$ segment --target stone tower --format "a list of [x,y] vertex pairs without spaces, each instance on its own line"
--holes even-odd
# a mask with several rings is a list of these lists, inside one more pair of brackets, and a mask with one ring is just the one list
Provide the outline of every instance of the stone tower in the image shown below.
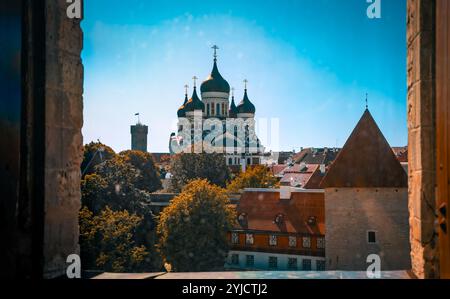
[[145,152],[147,152],[147,144],[148,126],[144,125],[139,122],[135,125],[131,125],[131,149],[133,150],[137,150]]

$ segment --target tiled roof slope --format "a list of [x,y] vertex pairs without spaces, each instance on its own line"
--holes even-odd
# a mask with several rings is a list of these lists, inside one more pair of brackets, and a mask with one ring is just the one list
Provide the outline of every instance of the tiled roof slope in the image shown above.
[[322,188],[339,187],[395,187],[399,188],[403,187],[407,187],[407,175],[376,123],[369,111],[367,108],[342,149],[330,167],[320,185]]

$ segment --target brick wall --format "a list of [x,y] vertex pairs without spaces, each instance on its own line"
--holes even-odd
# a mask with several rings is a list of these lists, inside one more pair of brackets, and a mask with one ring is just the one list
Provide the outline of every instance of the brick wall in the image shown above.
[[434,27],[435,17],[435,0],[407,0],[407,41],[408,53],[407,57],[408,93],[407,103],[408,121],[409,197],[410,223],[410,233],[412,268],[415,275],[421,278],[432,278],[438,275],[438,265],[437,238],[434,225],[435,217],[435,134],[435,73],[434,69],[435,47],[434,39],[435,33]]

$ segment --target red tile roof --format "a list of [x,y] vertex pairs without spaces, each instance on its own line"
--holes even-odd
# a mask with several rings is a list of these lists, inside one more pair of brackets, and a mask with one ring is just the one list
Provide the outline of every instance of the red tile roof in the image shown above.
[[[324,235],[325,231],[324,216],[324,193],[316,191],[303,192],[293,192],[290,199],[280,199],[280,193],[276,190],[271,191],[245,191],[242,195],[239,203],[237,207],[237,214],[240,215],[244,213],[246,221],[240,223],[238,229],[269,232],[284,233],[313,234]],[[275,222],[276,217],[283,214],[283,220],[280,225]],[[311,217],[314,217],[314,221],[310,223]]]

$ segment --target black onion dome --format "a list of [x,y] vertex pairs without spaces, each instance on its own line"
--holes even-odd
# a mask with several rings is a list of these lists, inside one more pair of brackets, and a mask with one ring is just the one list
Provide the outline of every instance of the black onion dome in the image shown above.
[[185,106],[188,101],[188,98],[186,93],[183,105],[181,106],[180,107],[177,112],[177,116],[180,117],[185,117],[186,113],[185,108]]
[[237,117],[238,110],[235,104],[234,100],[234,96],[232,96],[232,100],[230,106],[229,113],[229,117],[235,118],[236,117]]
[[200,88],[201,92],[201,93],[208,92],[220,92],[229,93],[230,91],[230,86],[228,82],[222,77],[218,70],[216,59],[214,59],[214,61],[213,68],[209,77],[202,83]]
[[184,110],[187,112],[195,111],[196,110],[200,110],[204,111],[205,106],[204,104],[199,98],[196,91],[196,87],[194,87],[193,94],[192,96],[187,102],[184,106]]
[[238,113],[250,113],[254,114],[255,112],[255,107],[248,98],[247,93],[247,89],[245,89],[244,96],[243,100],[239,103],[237,107]]

